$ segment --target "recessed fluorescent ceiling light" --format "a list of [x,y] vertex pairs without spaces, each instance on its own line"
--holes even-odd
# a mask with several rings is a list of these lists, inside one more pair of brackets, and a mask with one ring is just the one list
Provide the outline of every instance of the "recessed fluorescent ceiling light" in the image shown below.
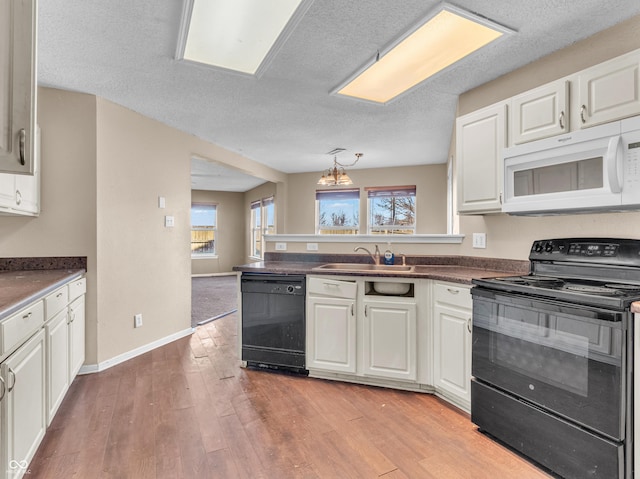
[[334,91],[335,93],[379,103],[385,103],[489,43],[512,31],[502,26],[453,6],[445,5],[439,9],[437,13],[428,17],[388,47],[375,58],[371,64],[366,66]]
[[183,17],[183,24],[178,49],[178,58],[253,75],[258,73],[261,65],[266,64],[286,39],[288,35],[309,6],[312,0],[279,0],[275,2],[262,0],[187,0]]

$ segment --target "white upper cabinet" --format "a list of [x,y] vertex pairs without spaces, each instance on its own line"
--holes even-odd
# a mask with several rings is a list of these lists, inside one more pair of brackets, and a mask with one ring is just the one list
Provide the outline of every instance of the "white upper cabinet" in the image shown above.
[[560,80],[526,92],[511,98],[510,130],[512,144],[515,145],[564,133],[569,132],[569,80]]
[[36,103],[36,30],[37,4],[36,0],[4,0],[0,4],[0,172],[33,174],[34,168]]
[[578,75],[579,105],[577,105],[579,125],[583,128],[640,114],[640,51],[635,51],[584,70]]
[[11,215],[38,216],[40,211],[40,137],[39,128],[36,126],[36,150],[33,159],[33,175],[4,173],[0,173],[0,215]]
[[502,172],[502,152],[506,144],[506,134],[507,102],[501,102],[458,118],[456,122],[456,158],[458,197],[458,213],[463,214],[476,214],[501,212]]

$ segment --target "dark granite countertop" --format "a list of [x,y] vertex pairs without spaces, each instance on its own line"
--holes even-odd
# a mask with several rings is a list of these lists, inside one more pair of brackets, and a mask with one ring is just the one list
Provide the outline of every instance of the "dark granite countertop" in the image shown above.
[[420,272],[412,271],[407,272],[324,270],[314,269],[328,263],[372,263],[368,257],[363,259],[363,255],[337,255],[289,254],[280,253],[267,256],[265,261],[247,264],[233,267],[233,271],[244,272],[282,274],[304,274],[350,276],[384,277],[430,279],[466,284],[471,284],[472,279],[527,274],[529,265],[529,261],[508,260],[459,256],[406,256],[406,265],[420,265]]
[[44,297],[59,287],[68,282],[80,277],[85,273],[85,269],[57,269],[53,270],[0,271],[0,321],[32,303]]

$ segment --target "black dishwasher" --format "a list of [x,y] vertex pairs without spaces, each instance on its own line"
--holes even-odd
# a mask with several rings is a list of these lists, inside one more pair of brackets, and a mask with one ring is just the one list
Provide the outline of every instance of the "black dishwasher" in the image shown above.
[[242,360],[247,362],[247,366],[252,367],[283,370],[306,374],[305,363],[305,275],[285,275],[254,273],[243,273],[241,279],[242,305]]

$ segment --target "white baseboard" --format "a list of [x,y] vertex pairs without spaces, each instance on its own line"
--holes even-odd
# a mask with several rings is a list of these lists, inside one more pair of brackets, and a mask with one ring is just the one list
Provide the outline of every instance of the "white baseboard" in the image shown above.
[[86,374],[97,373],[145,353],[174,341],[190,335],[196,330],[193,328],[188,328],[145,345],[107,360],[97,364],[84,364],[79,371],[78,375]]

